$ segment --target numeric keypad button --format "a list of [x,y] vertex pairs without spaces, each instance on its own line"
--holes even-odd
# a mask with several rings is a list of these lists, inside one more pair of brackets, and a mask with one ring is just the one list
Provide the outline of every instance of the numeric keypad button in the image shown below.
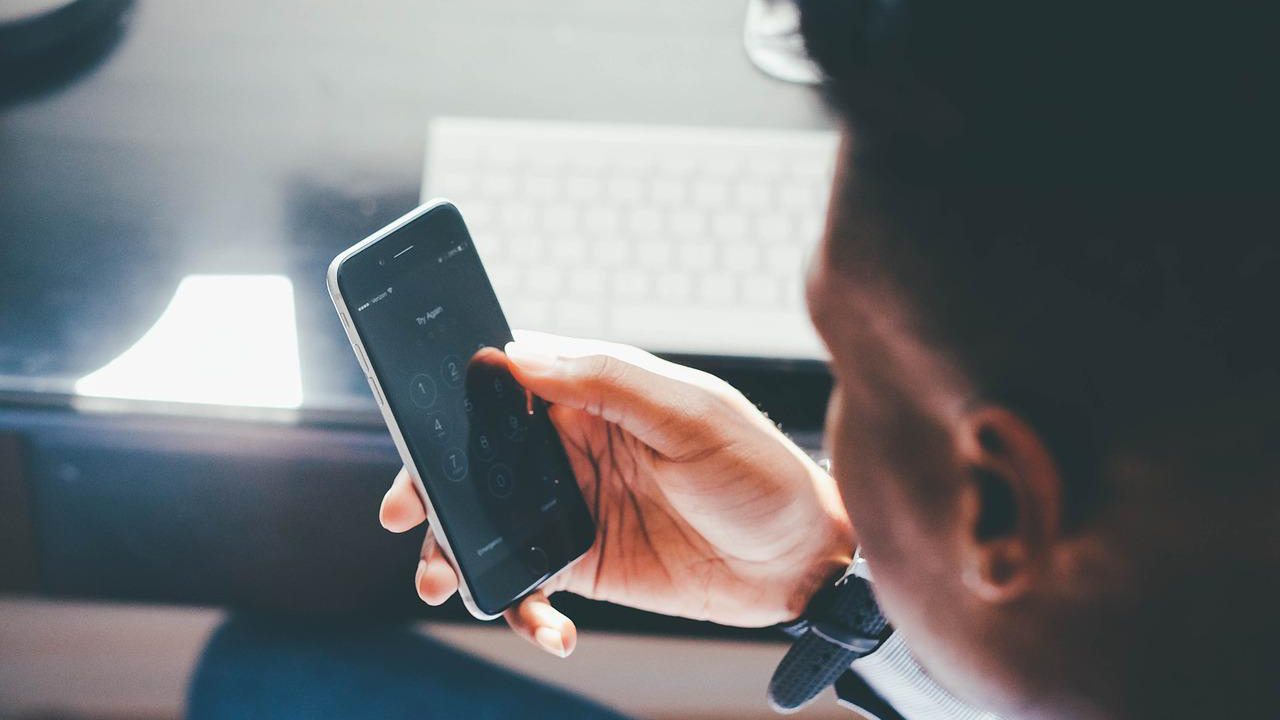
[[477,457],[483,461],[491,461],[495,456],[495,450],[493,438],[488,433],[480,432],[475,435],[473,444]]
[[510,496],[512,492],[514,484],[514,476],[512,470],[504,464],[496,464],[488,471],[488,488],[491,494],[499,498],[505,498]]
[[430,437],[435,441],[442,444],[448,441],[451,434],[450,421],[443,412],[437,411],[427,414],[427,430]]
[[424,374],[417,374],[411,379],[410,386],[410,396],[413,403],[419,407],[424,408],[430,408],[435,402],[437,398],[437,390],[435,381],[428,375]]
[[462,481],[467,476],[468,468],[468,462],[466,453],[457,448],[450,448],[445,451],[442,460],[442,464],[445,475],[452,481],[458,482]]
[[441,373],[445,384],[453,388],[461,387],[465,378],[465,367],[459,357],[455,355],[448,355],[443,360],[441,366]]
[[526,437],[528,428],[521,416],[513,413],[506,416],[503,422],[503,433],[511,440],[517,442],[522,442]]

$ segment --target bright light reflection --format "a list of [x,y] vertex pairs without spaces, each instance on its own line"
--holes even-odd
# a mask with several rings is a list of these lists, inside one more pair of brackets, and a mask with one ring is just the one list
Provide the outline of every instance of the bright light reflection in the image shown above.
[[140,340],[109,363],[75,382],[77,395],[114,398],[276,408],[298,408],[303,400],[292,281],[282,275],[190,275],[182,279],[165,311]]

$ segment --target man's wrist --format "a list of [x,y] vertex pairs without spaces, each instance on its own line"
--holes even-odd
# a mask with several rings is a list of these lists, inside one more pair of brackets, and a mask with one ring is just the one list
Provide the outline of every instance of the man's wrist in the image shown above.
[[801,617],[813,598],[820,590],[833,584],[845,573],[851,561],[851,556],[847,550],[844,556],[831,556],[812,565],[810,571],[799,581],[795,584],[786,604],[786,614],[790,621]]
[[853,559],[853,554],[857,545],[856,537],[847,521],[833,518],[828,538],[822,545],[823,549],[811,559],[800,564],[806,570],[792,585],[792,589],[786,600],[786,617],[791,621],[804,614],[812,599],[820,590],[833,584],[846,573]]
[[789,622],[799,618],[805,611],[815,594],[838,580],[848,568],[858,543],[856,535],[830,471],[832,463],[825,459],[814,462],[805,457],[813,500],[820,509],[821,522],[813,523],[805,529],[803,543],[796,549],[804,551],[791,554],[787,559],[792,569],[801,574],[783,582],[788,589],[783,598],[784,605],[782,615]]

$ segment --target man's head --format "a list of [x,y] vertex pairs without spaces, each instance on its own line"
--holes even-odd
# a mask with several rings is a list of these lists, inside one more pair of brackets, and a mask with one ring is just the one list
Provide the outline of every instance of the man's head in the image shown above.
[[1280,231],[1277,169],[1274,24],[1236,2],[1185,10],[1169,4],[1080,2],[1049,5],[1012,0],[815,0],[801,3],[805,42],[828,76],[827,90],[847,129],[825,240],[812,268],[809,293],[814,320],[831,350],[837,385],[828,425],[835,466],[886,611],[933,674],[965,698],[1012,713],[1069,717],[1174,714],[1255,702],[1259,693],[1277,693],[1272,645],[1280,636],[1273,608],[1280,600],[1280,442],[1269,436],[1280,420]]

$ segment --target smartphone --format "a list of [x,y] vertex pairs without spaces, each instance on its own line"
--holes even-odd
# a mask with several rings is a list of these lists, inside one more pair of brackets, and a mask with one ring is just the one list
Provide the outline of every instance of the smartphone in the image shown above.
[[338,255],[328,268],[327,288],[405,466],[412,472],[440,546],[458,573],[462,600],[474,616],[490,620],[588,551],[595,534],[593,522],[545,404],[522,388],[510,374],[501,350],[513,336],[458,209],[446,200],[436,200],[419,207]]

